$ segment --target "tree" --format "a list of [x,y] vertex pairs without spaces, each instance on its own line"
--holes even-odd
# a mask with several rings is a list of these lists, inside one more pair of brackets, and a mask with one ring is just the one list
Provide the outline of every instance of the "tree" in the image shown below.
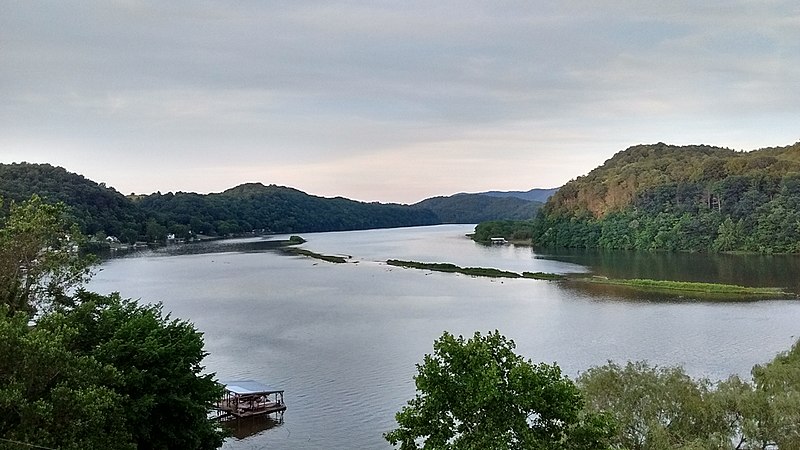
[[20,203],[12,202],[7,214],[0,216],[0,290],[0,303],[8,306],[7,312],[25,311],[31,317],[38,311],[69,300],[69,291],[81,285],[88,280],[93,258],[79,254],[78,247],[84,240],[78,229],[67,221],[63,204],[46,204],[35,194],[28,200]]
[[584,395],[590,410],[610,412],[619,426],[613,443],[620,448],[635,450],[674,448],[722,449],[730,448],[731,432],[723,411],[714,400],[710,382],[704,379],[694,380],[687,375],[681,367],[654,367],[644,362],[628,363],[624,367],[610,362],[603,366],[591,368],[576,380]]
[[222,387],[213,380],[213,374],[202,374],[201,360],[206,356],[201,335],[190,322],[174,320],[162,314],[160,305],[140,305],[134,301],[121,299],[118,294],[106,296],[80,291],[75,308],[60,308],[43,316],[34,327],[29,327],[24,313],[0,315],[0,437],[32,444],[70,449],[98,448],[121,449],[215,449],[221,445],[224,435],[206,415],[211,404],[222,396]]
[[212,374],[202,374],[201,360],[205,357],[202,336],[191,323],[173,319],[162,313],[160,305],[140,305],[134,301],[121,299],[118,294],[104,296],[80,290],[89,275],[89,260],[80,256],[75,248],[83,239],[79,232],[65,221],[62,206],[45,204],[37,196],[26,202],[12,205],[0,227],[0,356],[0,438],[31,445],[65,449],[212,449],[221,446],[224,434],[207,417],[208,407],[223,394]]
[[[9,314],[7,305],[0,305],[0,438],[49,448],[56,447],[66,450],[95,449],[135,449],[132,438],[124,423],[124,397],[104,384],[104,380],[116,376],[116,370],[85,354],[74,352],[67,341],[77,338],[77,330],[66,327],[42,326],[30,327],[28,317],[24,312]],[[13,448],[29,448],[22,445]]]
[[557,365],[535,364],[514,353],[515,343],[496,332],[483,336],[478,331],[471,339],[457,338],[446,332],[434,344],[434,354],[424,356],[423,364],[417,364],[418,374],[414,377],[418,393],[396,416],[399,427],[385,435],[386,440],[402,449],[476,449],[480,448],[503,449],[607,449],[606,441],[614,428],[605,415],[584,412],[581,394],[570,380],[562,375]]
[[740,448],[800,448],[800,340],[789,351],[778,354],[770,363],[754,366],[752,370],[753,384],[745,383],[733,377],[721,385],[719,390],[725,397],[732,421],[736,427],[737,435],[741,437]]
[[135,244],[139,238],[139,234],[136,230],[129,228],[125,228],[127,229],[123,229],[118,237],[122,243]]
[[211,405],[222,396],[222,387],[214,381],[214,374],[203,374],[201,362],[207,354],[203,349],[202,334],[189,322],[175,319],[163,314],[161,305],[141,305],[135,301],[121,299],[118,293],[107,296],[81,291],[75,308],[62,310],[43,319],[38,326],[52,330],[69,329],[77,331],[70,341],[71,348],[76,354],[90,356],[101,365],[113,367],[117,374],[104,384],[125,399],[124,421],[138,449],[182,448],[187,449],[214,449],[222,444],[223,435],[214,423],[208,420],[207,413]]
[[148,242],[162,242],[166,239],[167,233],[167,228],[159,223],[154,219],[149,219],[145,227],[145,236]]
[[730,251],[739,248],[740,243],[743,241],[744,227],[741,219],[734,223],[731,217],[727,217],[719,226],[718,230],[718,234],[712,245],[712,249],[716,251]]
[[644,362],[629,363],[623,367],[612,363],[590,369],[578,378],[577,383],[585,396],[589,409],[608,412],[619,426],[612,442],[615,448],[635,450],[658,450],[666,448],[687,449],[731,449],[735,450],[792,449],[800,448],[800,340],[789,351],[780,354],[767,364],[753,366],[751,383],[734,375],[714,386],[706,379],[691,379],[681,367],[653,367]]

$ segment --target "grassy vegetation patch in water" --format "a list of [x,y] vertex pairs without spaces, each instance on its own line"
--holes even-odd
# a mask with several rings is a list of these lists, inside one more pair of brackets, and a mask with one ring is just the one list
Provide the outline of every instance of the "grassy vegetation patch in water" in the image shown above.
[[565,275],[551,273],[537,272],[523,272],[522,275],[523,278],[527,278],[534,279],[552,281],[557,281],[566,279]]
[[733,296],[737,298],[790,297],[797,296],[780,288],[770,287],[750,287],[717,283],[687,282],[664,280],[640,279],[611,279],[599,276],[573,275],[567,275],[539,272],[525,272],[521,274],[492,268],[472,267],[463,268],[452,263],[428,263],[390,259],[387,264],[394,266],[434,271],[497,278],[522,278],[552,281],[562,281],[624,287],[642,291],[658,292],[674,295],[684,293],[691,296],[727,299]]
[[459,273],[472,276],[479,276],[497,278],[519,278],[522,276],[515,272],[505,271],[493,268],[473,267],[468,267],[464,268],[450,263],[426,263],[414,261],[409,261],[389,259],[386,264],[394,266],[452,273]]
[[497,269],[492,268],[474,267],[466,267],[459,272],[467,275],[476,276],[490,277],[495,278],[519,278],[522,276],[515,272],[505,271]]
[[305,249],[297,248],[291,247],[293,248],[284,248],[283,251],[293,254],[310,257],[328,262],[335,263],[347,263],[347,258],[341,256],[331,255],[326,255],[313,252]]
[[792,294],[785,291],[781,288],[769,287],[750,287],[735,285],[715,283],[691,282],[685,282],[665,280],[639,279],[610,279],[602,277],[590,277],[588,278],[579,278],[578,281],[610,285],[623,286],[642,289],[654,289],[664,291],[678,291],[698,293],[717,294],[745,295],[750,296],[792,296]]

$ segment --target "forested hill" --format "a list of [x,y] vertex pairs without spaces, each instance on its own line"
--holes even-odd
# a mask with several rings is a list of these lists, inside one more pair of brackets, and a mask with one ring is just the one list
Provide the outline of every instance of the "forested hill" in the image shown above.
[[115,236],[126,242],[164,240],[169,232],[183,238],[199,234],[220,236],[257,230],[278,233],[345,230],[437,224],[441,223],[433,212],[404,205],[359,202],[342,198],[325,198],[312,196],[292,188],[254,184],[245,184],[217,194],[173,193],[163,194],[157,193],[146,196],[126,197],[115,190],[59,167],[43,164],[18,163],[14,164],[0,164],[0,198],[5,199],[5,207],[12,201],[25,200],[36,194],[49,202],[64,202],[80,229],[88,234]]
[[490,220],[508,219],[513,220],[525,220],[533,218],[542,206],[541,202],[525,200],[511,196],[505,197],[497,197],[481,194],[462,194],[445,197],[443,196],[426,199],[413,205],[414,208],[433,211],[439,220],[444,223],[477,223]]
[[709,146],[675,146],[659,144],[634,146],[618,153],[593,171],[566,184],[549,200],[536,220],[534,244],[544,246],[656,250],[715,251],[800,252],[800,144],[745,152]]
[[493,219],[530,219],[542,204],[513,198],[496,198],[483,195],[467,194],[429,199],[412,206],[395,204],[365,203],[339,197],[331,198],[313,196],[293,188],[257,183],[243,184],[220,193],[204,194],[179,192],[175,193],[124,196],[115,190],[59,167],[43,164],[0,164],[0,198],[16,201],[26,200],[35,193],[47,201],[65,203],[77,224],[89,235],[114,236],[126,242],[163,240],[169,233],[181,238],[199,235],[222,236],[248,232],[283,233],[351,230],[456,223],[473,223]]
[[372,203],[364,203],[342,198],[326,198],[309,195],[296,189],[272,185],[266,186],[259,183],[249,183],[219,193],[203,195],[193,193],[153,194],[141,198],[136,202],[142,209],[158,218],[160,222],[166,223],[182,232],[188,228],[196,233],[220,235],[255,230],[280,233],[351,230],[438,224],[438,219],[431,211],[415,209],[405,205]]
[[101,231],[109,235],[138,235],[138,229],[145,221],[145,214],[123,195],[114,189],[87,179],[80,175],[69,172],[63,168],[44,164],[15,163],[17,164],[0,164],[0,195],[5,201],[7,207],[9,201],[21,201],[29,199],[34,193],[50,203],[62,202],[68,205],[72,219],[87,235]]

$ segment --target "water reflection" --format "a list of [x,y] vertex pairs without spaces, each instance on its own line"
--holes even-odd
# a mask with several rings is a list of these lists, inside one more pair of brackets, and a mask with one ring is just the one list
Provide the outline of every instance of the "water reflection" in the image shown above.
[[566,262],[586,266],[593,274],[615,278],[642,278],[679,281],[710,282],[758,287],[775,287],[784,288],[795,293],[800,293],[800,257],[793,255],[762,255],[675,253],[622,251],[564,250],[559,252],[550,251],[538,254],[537,258]]
[[231,432],[231,436],[237,440],[245,439],[259,434],[266,431],[277,427],[283,424],[283,411],[272,416],[264,415],[239,418],[222,421],[221,424]]

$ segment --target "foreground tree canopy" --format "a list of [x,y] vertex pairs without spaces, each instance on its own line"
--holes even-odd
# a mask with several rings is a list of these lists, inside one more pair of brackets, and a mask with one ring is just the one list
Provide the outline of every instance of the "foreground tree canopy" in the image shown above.
[[753,366],[752,381],[743,380],[735,375],[715,384],[706,379],[692,379],[679,367],[658,368],[641,362],[621,366],[612,363],[589,370],[578,378],[577,382],[586,397],[589,410],[609,412],[619,425],[614,441],[619,448],[636,450],[679,449],[800,449],[800,343],[796,343],[789,351],[779,354],[769,364]]
[[418,393],[396,416],[399,427],[385,435],[388,441],[404,449],[600,449],[608,447],[606,441],[614,428],[604,415],[584,412],[581,394],[572,382],[562,375],[557,365],[534,364],[514,353],[514,343],[496,332],[483,336],[477,332],[470,340],[446,333],[434,343],[434,353],[425,357],[415,378]]
[[43,316],[34,327],[28,326],[28,317],[22,313],[7,315],[7,308],[2,307],[0,317],[0,437],[26,443],[63,449],[164,448],[213,449],[221,445],[223,436],[207,418],[208,406],[222,395],[221,388],[209,374],[203,375],[201,361],[205,356],[201,334],[189,323],[163,316],[160,306],[143,306],[115,295],[105,296],[82,292],[75,298],[79,305],[69,310],[61,309]]
[[731,450],[800,449],[800,342],[768,363],[753,367],[751,382],[734,375],[717,383],[704,378],[693,379],[680,367],[657,367],[644,362],[630,362],[624,365],[612,363],[590,369],[580,375],[574,384],[562,375],[556,365],[534,364],[513,353],[514,343],[495,332],[484,336],[477,332],[471,340],[445,334],[434,343],[434,354],[425,356],[416,376],[417,395],[395,416],[399,427],[385,435],[387,440],[401,449],[506,449]]
[[65,449],[212,449],[220,446],[224,435],[207,417],[208,406],[222,395],[221,388],[210,374],[203,374],[202,360],[205,356],[202,336],[190,322],[172,319],[161,312],[161,305],[142,305],[115,295],[104,296],[80,290],[88,274],[88,262],[73,249],[80,236],[66,225],[62,207],[43,204],[37,197],[10,207],[3,216],[0,231],[0,383],[0,440],[25,448],[36,446]]

